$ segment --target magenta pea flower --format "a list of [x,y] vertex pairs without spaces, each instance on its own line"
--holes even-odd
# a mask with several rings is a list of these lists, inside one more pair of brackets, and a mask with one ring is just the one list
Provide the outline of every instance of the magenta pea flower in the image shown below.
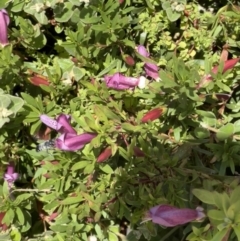
[[87,144],[94,138],[98,135],[97,134],[89,133],[85,133],[78,135],[73,134],[69,133],[66,133],[61,135],[55,140],[55,144],[57,148],[62,150],[69,151],[76,151],[81,149]]
[[10,188],[12,187],[14,182],[18,179],[19,174],[15,172],[15,167],[13,162],[10,162],[8,165],[6,173],[4,175],[4,180],[8,182],[9,189]]
[[95,137],[97,136],[97,134],[89,133],[84,133],[79,135],[78,136],[76,131],[74,130],[70,124],[70,119],[72,118],[68,115],[63,114],[59,115],[56,119],[53,119],[44,114],[40,116],[40,120],[49,127],[61,133],[59,137],[54,140],[52,140],[54,146],[59,149],[61,150],[70,151],[76,151],[81,149]]
[[180,225],[185,224],[192,221],[196,221],[200,220],[205,217],[205,215],[202,208],[198,207],[195,209],[183,208],[179,208],[169,205],[159,205],[150,209],[147,214],[147,219],[153,220],[152,221],[152,222],[160,225],[166,227],[172,227]]
[[104,78],[105,82],[106,80],[106,85],[110,88],[116,89],[117,90],[121,90],[132,89],[136,87],[138,87],[141,89],[145,88],[146,84],[146,80],[144,76],[138,77],[140,78],[131,77],[127,77],[119,73],[116,73],[112,75],[106,75]]
[[61,133],[62,134],[66,133],[77,134],[77,133],[73,128],[70,123],[71,119],[71,116],[63,114],[61,114],[55,119],[53,119],[49,117],[48,116],[43,114],[43,115],[40,116],[40,120],[46,125],[51,128]]
[[7,29],[10,22],[10,19],[8,14],[6,10],[5,9],[1,9],[0,12],[0,42],[3,46],[7,44],[8,44],[8,29]]
[[[161,80],[160,79],[158,71],[159,69],[157,65],[152,63],[147,62],[146,61],[144,65],[144,69],[146,73],[146,75],[147,75],[152,78],[156,80],[157,81]],[[148,52],[144,46],[140,45],[137,48],[137,52],[144,57],[149,58],[150,56],[149,52]]]

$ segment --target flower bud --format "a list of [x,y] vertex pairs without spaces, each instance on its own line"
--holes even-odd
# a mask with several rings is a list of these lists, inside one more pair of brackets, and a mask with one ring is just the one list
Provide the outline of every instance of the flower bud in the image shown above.
[[33,85],[38,86],[42,85],[49,86],[50,83],[48,81],[45,77],[39,75],[35,75],[35,76],[29,78],[30,81]]
[[130,66],[134,66],[135,65],[135,61],[134,60],[131,56],[127,55],[124,56],[124,61]]
[[106,161],[112,154],[112,152],[111,147],[108,147],[98,156],[97,161],[99,163]]
[[133,149],[134,153],[136,157],[144,157],[145,155],[145,153],[138,147],[136,145]]
[[163,112],[163,108],[158,108],[160,107],[153,109],[146,113],[141,120],[144,124],[145,123],[149,121],[153,121],[157,119],[161,116]]

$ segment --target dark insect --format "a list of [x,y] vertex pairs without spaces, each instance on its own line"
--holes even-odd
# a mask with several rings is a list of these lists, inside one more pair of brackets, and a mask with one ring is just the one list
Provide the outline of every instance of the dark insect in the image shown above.
[[[32,137],[34,140],[35,144],[37,144],[36,151],[38,152],[43,151],[47,151],[51,149],[54,149],[55,145],[55,139],[52,139],[50,135],[51,130],[50,129],[45,127],[46,126],[42,126]],[[41,142],[40,144],[38,143]]]
[[55,145],[55,140],[53,139],[46,141],[37,145],[36,150],[38,152],[43,151],[47,151],[51,149],[54,149]]

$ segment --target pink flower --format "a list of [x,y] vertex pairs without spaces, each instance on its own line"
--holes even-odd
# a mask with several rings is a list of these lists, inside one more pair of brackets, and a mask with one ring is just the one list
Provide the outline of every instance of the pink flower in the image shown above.
[[[158,71],[159,69],[157,65],[152,63],[146,62],[144,65],[144,67],[146,74],[147,75],[152,78],[156,80],[157,81],[159,81],[160,80]],[[140,45],[137,48],[137,52],[144,57],[149,58],[150,56],[149,52],[148,52],[144,46]]]
[[177,208],[173,206],[169,205],[159,205],[150,209],[147,215],[152,221],[154,223],[167,227],[173,227],[175,226],[184,224],[195,220],[200,220],[205,217],[205,214],[203,213],[203,209],[199,207],[196,209],[182,208]]
[[8,184],[9,188],[11,188],[13,184],[18,178],[19,174],[15,172],[15,167],[13,162],[10,162],[7,168],[7,170],[5,174],[4,175],[4,180],[8,182]]
[[139,45],[137,48],[138,53],[144,57],[148,57],[146,58],[150,57],[150,54],[143,45]]
[[7,28],[10,22],[10,19],[8,14],[6,10],[5,9],[1,9],[0,12],[0,42],[3,46],[4,45],[8,44],[8,30]]
[[78,135],[69,133],[66,133],[59,136],[55,141],[55,146],[59,149],[67,151],[76,151],[82,149],[87,143],[92,142],[90,141],[98,135],[96,134],[90,133],[86,133]]
[[51,128],[63,134],[66,133],[68,133],[77,134],[77,133],[73,128],[70,123],[71,119],[71,117],[69,115],[61,114],[55,119],[53,119],[49,117],[48,116],[43,114],[43,115],[40,116],[40,120],[46,125]]
[[114,75],[106,75],[104,78],[108,87],[111,88],[118,90],[122,90],[131,89],[137,87],[137,86],[142,89],[145,88],[146,84],[146,80],[145,77],[142,76],[138,78],[131,77],[127,77],[119,73],[115,73]]
[[84,133],[80,135],[77,135],[77,133],[72,127],[70,124],[70,116],[64,114],[60,114],[55,120],[51,118],[46,115],[41,115],[40,118],[42,122],[51,128],[61,133],[59,137],[54,140],[52,140],[55,147],[62,150],[71,151],[76,151],[80,149],[81,149],[95,137],[97,136],[97,134],[89,133]]

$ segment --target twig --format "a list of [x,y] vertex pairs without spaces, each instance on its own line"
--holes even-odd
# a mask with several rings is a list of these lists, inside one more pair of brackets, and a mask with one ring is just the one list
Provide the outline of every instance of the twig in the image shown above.
[[16,189],[12,191],[12,193],[15,192],[49,192],[53,190],[51,189],[41,189],[43,190],[35,189]]

